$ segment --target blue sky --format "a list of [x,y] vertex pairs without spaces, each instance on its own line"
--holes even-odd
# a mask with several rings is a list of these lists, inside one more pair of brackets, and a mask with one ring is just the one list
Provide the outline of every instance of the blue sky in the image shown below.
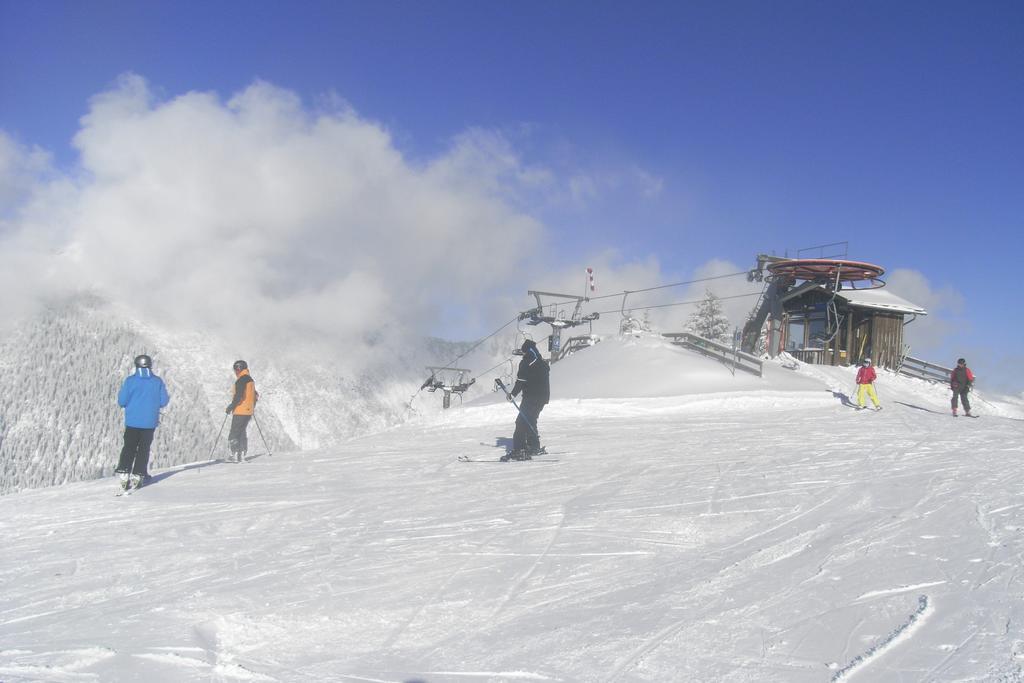
[[[363,119],[386,129],[394,148],[410,166],[426,165],[446,154],[467,131],[492,133],[515,157],[515,174],[554,177],[563,191],[533,194],[528,180],[509,201],[541,227],[534,247],[553,269],[613,249],[612,266],[655,257],[662,282],[691,277],[714,258],[749,268],[757,252],[785,253],[823,243],[849,241],[849,257],[921,274],[946,323],[932,354],[971,354],[992,369],[1024,363],[1022,314],[1010,307],[1019,279],[1012,265],[1024,245],[1024,4],[1017,2],[742,2],[700,3],[516,2],[21,2],[0,0],[0,129],[23,148],[48,151],[55,167],[74,176],[82,151],[71,144],[97,94],[110,91],[126,72],[144,78],[156,101],[169,101],[191,92],[215,93],[223,102],[260,80],[296,95],[309,112],[344,101]],[[545,282],[516,283],[519,291]]]

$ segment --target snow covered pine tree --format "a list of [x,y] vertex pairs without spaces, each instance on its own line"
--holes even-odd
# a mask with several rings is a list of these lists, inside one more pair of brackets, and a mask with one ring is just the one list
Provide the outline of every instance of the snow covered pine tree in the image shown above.
[[730,323],[723,313],[720,299],[710,290],[706,290],[706,297],[698,306],[697,310],[692,313],[686,322],[686,329],[694,334],[713,341],[725,342],[730,339]]

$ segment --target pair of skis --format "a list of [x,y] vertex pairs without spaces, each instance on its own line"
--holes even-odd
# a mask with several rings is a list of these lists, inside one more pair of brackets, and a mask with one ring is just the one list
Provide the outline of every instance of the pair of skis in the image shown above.
[[541,460],[536,459],[540,456],[545,456],[550,454],[542,447],[538,453],[528,458],[517,459],[509,458],[502,459],[502,458],[495,459],[491,458],[473,458],[469,456],[463,455],[458,456],[458,461],[463,462],[549,462],[549,463],[558,462],[558,459],[551,459],[545,458]]
[[502,463],[525,462],[552,463],[556,463],[560,461],[557,459],[553,459],[535,460],[537,459],[521,460],[481,459],[477,459],[466,456],[459,456],[457,461],[468,463]]

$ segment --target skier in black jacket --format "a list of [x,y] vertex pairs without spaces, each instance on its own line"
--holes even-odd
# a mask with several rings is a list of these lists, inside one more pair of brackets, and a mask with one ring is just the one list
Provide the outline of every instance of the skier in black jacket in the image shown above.
[[550,399],[549,365],[541,356],[534,341],[527,339],[522,345],[523,356],[518,368],[517,378],[509,397],[510,401],[522,392],[523,398],[515,425],[512,450],[506,455],[504,459],[528,459],[540,452],[540,444],[537,426],[539,415]]

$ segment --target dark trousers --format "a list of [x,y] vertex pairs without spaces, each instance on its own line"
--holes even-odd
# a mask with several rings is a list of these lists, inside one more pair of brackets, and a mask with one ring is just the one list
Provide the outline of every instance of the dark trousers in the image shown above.
[[230,447],[232,453],[247,453],[247,426],[252,417],[251,415],[232,415],[231,425],[228,438]]
[[123,473],[130,473],[144,476],[148,475],[148,465],[150,454],[150,448],[154,437],[155,429],[125,427],[124,442],[116,472]]
[[968,397],[968,391],[966,388],[961,390],[954,390],[951,402],[951,406],[953,410],[957,410],[958,398],[962,403],[964,410],[969,413],[971,409]]
[[520,451],[535,452],[540,449],[540,444],[537,426],[539,415],[543,409],[543,404],[535,404],[524,401],[519,410],[519,415],[516,419],[512,451]]

